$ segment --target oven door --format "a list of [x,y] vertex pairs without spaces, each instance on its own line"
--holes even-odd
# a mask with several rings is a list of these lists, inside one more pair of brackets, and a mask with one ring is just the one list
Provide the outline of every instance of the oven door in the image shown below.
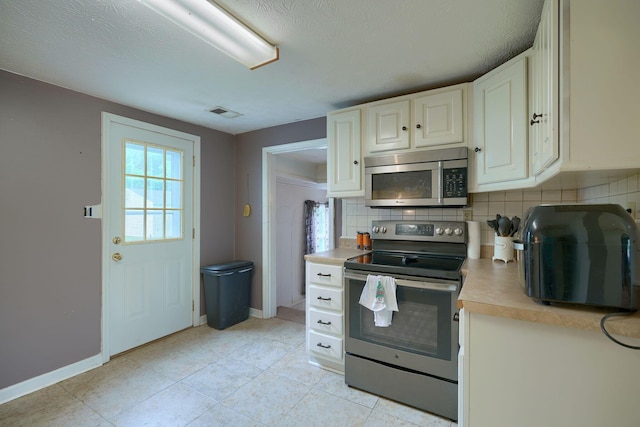
[[367,273],[345,270],[346,312],[346,335],[345,350],[349,354],[438,377],[457,382],[458,325],[457,298],[459,291],[459,283],[455,281],[444,281],[431,279],[395,277],[396,287],[396,296],[399,311],[393,313],[392,322],[389,327],[378,327],[374,325],[374,313],[358,303],[367,278]]
[[365,167],[365,205],[373,207],[433,206],[442,205],[442,184],[441,180],[442,172],[441,162],[420,163]]

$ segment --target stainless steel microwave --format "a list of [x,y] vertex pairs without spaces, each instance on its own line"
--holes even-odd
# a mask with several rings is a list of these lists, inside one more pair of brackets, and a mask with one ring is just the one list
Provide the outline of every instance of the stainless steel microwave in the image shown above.
[[429,150],[407,153],[364,157],[365,173],[365,205],[371,207],[399,207],[403,208],[418,207],[460,207],[468,205],[468,153],[466,147],[433,150]]

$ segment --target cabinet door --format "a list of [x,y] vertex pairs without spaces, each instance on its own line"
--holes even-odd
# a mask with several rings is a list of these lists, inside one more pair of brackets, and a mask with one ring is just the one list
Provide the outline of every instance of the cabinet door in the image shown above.
[[327,135],[328,139],[327,158],[327,191],[329,196],[346,197],[364,196],[364,189],[362,185],[361,142],[361,109],[356,109],[328,115],[327,122]]
[[558,119],[559,108],[558,103],[558,30],[558,2],[554,0],[547,0],[543,7],[542,16],[533,46],[532,87],[530,120],[531,162],[532,171],[536,175],[540,173],[558,158],[559,154]]
[[481,184],[526,178],[528,174],[527,149],[527,74],[526,55],[522,54],[480,78],[474,82],[474,129],[476,148],[477,182]]
[[410,113],[410,100],[403,100],[373,105],[368,108],[368,120],[367,153],[371,153],[391,150],[406,149],[410,147],[409,131]]
[[463,113],[463,96],[462,89],[458,89],[450,91],[427,95],[414,99],[413,104],[413,127],[414,143],[415,147],[425,147],[444,144],[464,142]]

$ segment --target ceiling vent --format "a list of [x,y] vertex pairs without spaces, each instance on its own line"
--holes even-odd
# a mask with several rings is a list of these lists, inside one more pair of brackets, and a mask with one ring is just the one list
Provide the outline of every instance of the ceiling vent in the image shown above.
[[220,106],[216,106],[214,109],[210,110],[210,112],[226,118],[235,118],[243,115],[239,113],[225,108]]

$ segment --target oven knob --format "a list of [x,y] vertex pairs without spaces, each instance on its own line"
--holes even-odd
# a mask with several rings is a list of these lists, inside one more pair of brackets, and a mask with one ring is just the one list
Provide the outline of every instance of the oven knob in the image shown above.
[[457,236],[459,236],[463,234],[463,230],[460,228],[455,228],[454,230],[454,234]]
[[435,233],[438,235],[442,235],[443,233],[443,229],[441,227],[437,227],[435,230]]
[[388,232],[387,231],[386,227],[382,226],[384,227],[380,227],[380,232],[384,234],[384,233]]
[[451,228],[447,227],[444,231],[446,235],[450,235],[454,232],[453,231]]

